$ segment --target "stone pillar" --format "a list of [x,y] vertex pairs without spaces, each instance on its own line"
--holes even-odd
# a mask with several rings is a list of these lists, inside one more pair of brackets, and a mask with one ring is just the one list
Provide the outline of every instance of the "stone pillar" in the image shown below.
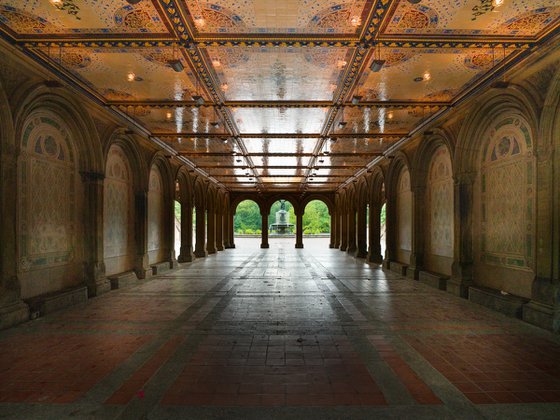
[[296,241],[295,248],[302,248],[304,247],[303,242],[303,212],[300,212],[296,213]]
[[355,253],[357,249],[356,240],[356,209],[351,206],[347,214],[347,227],[348,225],[347,234],[347,241],[348,246],[346,251],[351,254]]
[[358,208],[357,219],[357,248],[355,256],[358,258],[365,258],[368,252],[367,249],[367,240],[366,236],[367,226],[366,205],[362,205]]
[[[7,125],[2,127],[0,134],[0,240],[1,244],[0,249],[0,330],[23,322],[29,319],[29,308],[21,298],[21,286],[17,274],[17,230],[16,226],[17,204],[17,159],[15,151],[13,134]],[[4,93],[0,87],[0,97]],[[10,109],[6,104],[5,110]],[[10,133],[6,133],[9,129]]]
[[198,258],[203,258],[207,256],[206,247],[206,209],[202,206],[196,206],[196,239],[195,250],[194,255]]
[[476,175],[475,173],[465,173],[456,175],[454,185],[454,260],[452,266],[452,274],[451,278],[447,283],[447,291],[455,295],[463,297],[468,297],[468,288],[472,283],[472,267],[473,263],[472,248],[472,228],[473,206],[473,194],[474,182]]
[[347,209],[345,209],[341,212],[340,219],[341,223],[340,232],[341,241],[340,242],[340,250],[345,252],[348,248],[348,214]]
[[165,260],[169,262],[171,268],[177,267],[177,257],[175,249],[175,204],[174,193],[172,193],[168,203],[166,215],[167,224],[166,235]]
[[340,245],[339,222],[338,211],[335,210],[331,215],[331,243],[332,247],[330,248],[336,248],[340,247]]
[[227,234],[227,239],[226,248],[235,248],[234,235],[234,217],[235,213],[229,210],[226,216]]
[[84,211],[84,223],[85,235],[84,239],[85,265],[85,280],[88,290],[88,296],[92,297],[110,291],[110,281],[106,278],[105,271],[103,243],[103,181],[105,177],[103,173],[87,172],[81,172],[85,202]]
[[186,262],[190,262],[194,260],[193,247],[193,235],[192,204],[184,200],[181,206],[181,241],[180,254],[177,260],[182,263]]
[[383,262],[383,266],[385,269],[389,269],[390,261],[396,261],[396,207],[396,198],[392,187],[388,192],[387,196],[386,211],[386,254]]
[[261,245],[260,247],[264,249],[269,248],[268,235],[268,219],[269,215],[265,212],[266,214],[261,213]]
[[558,219],[557,208],[554,204],[554,189],[557,188],[559,175],[553,171],[554,165],[553,160],[558,159],[558,155],[545,146],[537,150],[536,157],[537,161],[536,170],[536,249],[536,275],[532,283],[531,298],[530,302],[524,305],[522,316],[523,320],[537,326],[560,333],[560,283],[553,267],[558,267],[558,242],[555,243],[554,238],[558,233],[558,229],[554,227]]
[[331,219],[330,222],[330,239],[329,248],[336,248],[336,244],[337,238],[336,239],[337,234],[336,233],[337,229],[336,222],[337,220],[336,213],[333,209],[333,212],[329,214]]
[[207,224],[207,240],[206,249],[208,254],[213,254],[217,252],[216,247],[216,214],[214,206],[209,206],[207,215],[208,219]]
[[223,224],[224,216],[222,210],[220,209],[216,214],[216,250],[219,251],[223,251],[224,249],[224,229],[223,231],[224,222]]
[[138,278],[142,279],[150,277],[152,273],[152,270],[149,265],[149,259],[147,251],[148,233],[148,191],[142,191],[135,194],[135,232],[136,254],[134,270]]
[[369,236],[368,240],[369,242],[367,260],[374,263],[381,264],[383,263],[383,257],[381,253],[381,246],[380,242],[381,230],[381,219],[380,221],[381,206],[378,202],[374,204],[370,204],[369,209]]
[[412,225],[411,229],[412,241],[412,247],[409,266],[407,270],[406,276],[417,280],[420,272],[423,266],[424,248],[424,239],[425,235],[424,222],[425,194],[425,186],[421,185],[412,186]]

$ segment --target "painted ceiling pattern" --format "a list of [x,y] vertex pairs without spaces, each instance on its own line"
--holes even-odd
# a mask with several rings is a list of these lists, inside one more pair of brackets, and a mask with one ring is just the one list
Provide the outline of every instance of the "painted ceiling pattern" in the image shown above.
[[548,42],[560,28],[560,5],[557,0],[337,0],[141,0],[134,5],[125,0],[0,0],[0,35],[18,45],[57,76],[127,120],[131,129],[149,133],[159,145],[211,180],[231,190],[282,190],[299,191],[334,190],[364,171],[404,139],[438,117],[444,111],[498,77],[502,69],[516,64],[528,47]]

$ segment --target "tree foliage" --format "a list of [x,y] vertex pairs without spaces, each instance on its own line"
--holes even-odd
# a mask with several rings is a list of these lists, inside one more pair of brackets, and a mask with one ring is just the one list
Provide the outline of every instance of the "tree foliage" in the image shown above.
[[330,233],[330,216],[326,204],[318,200],[313,200],[307,204],[303,217],[303,230],[304,234],[315,234]]
[[259,207],[253,200],[244,200],[237,207],[234,219],[234,231],[237,233],[245,233],[250,234],[255,233],[256,230],[261,230],[261,217]]

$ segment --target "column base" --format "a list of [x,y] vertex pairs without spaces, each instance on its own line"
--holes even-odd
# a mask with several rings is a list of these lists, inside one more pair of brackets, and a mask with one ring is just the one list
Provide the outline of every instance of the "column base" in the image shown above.
[[560,309],[556,309],[551,305],[545,304],[532,300],[523,306],[522,315],[522,319],[526,322],[544,329],[550,330],[556,333],[560,331]]
[[0,307],[0,330],[8,328],[24,322],[29,320],[30,316],[29,308],[27,304],[20,300],[15,302],[7,303],[3,306]]
[[383,256],[380,254],[376,254],[368,253],[367,257],[366,258],[368,262],[379,264],[383,264]]
[[264,249],[268,249],[269,248],[269,244],[268,243],[266,244],[262,244],[261,243],[260,248]]
[[420,267],[411,266],[409,265],[406,272],[406,277],[407,277],[414,280],[418,280],[419,278]]
[[87,285],[88,293],[88,298],[99,296],[111,290],[111,281],[107,278],[101,278],[103,279],[98,279],[93,283]]
[[346,251],[347,253],[352,254],[356,253],[357,249],[356,247],[348,247]]
[[189,254],[180,254],[178,258],[178,262],[181,263],[185,263],[192,262],[195,258],[193,253],[192,252]]
[[210,248],[212,249],[207,249],[207,254],[213,254],[217,253],[217,252],[216,248]]
[[229,249],[234,249],[236,248],[235,244],[229,244],[224,246],[226,247],[224,248]]
[[333,244],[329,244],[329,248],[333,249],[331,248],[338,248]]
[[357,250],[355,254],[355,257],[358,258],[366,258],[367,256],[367,251],[361,250]]
[[219,245],[216,247],[217,251],[223,251],[225,249],[223,245],[219,246],[221,245]]
[[302,244],[296,244],[295,247],[297,249],[303,249],[304,247],[304,245]]
[[194,254],[196,258],[203,258],[207,257],[208,253],[207,254],[206,250],[195,250]]
[[453,262],[452,267],[452,274],[451,279],[448,280],[447,285],[447,292],[459,297],[468,298],[469,287],[473,285],[472,278],[472,264],[468,263]]

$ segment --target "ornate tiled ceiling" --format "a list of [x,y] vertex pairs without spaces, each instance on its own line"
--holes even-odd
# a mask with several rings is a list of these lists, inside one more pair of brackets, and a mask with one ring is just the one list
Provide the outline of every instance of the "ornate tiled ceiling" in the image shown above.
[[[5,39],[26,49],[30,55],[61,78],[150,135],[169,151],[231,190],[332,190],[365,168],[400,140],[415,132],[520,59],[530,47],[547,42],[559,28],[560,6],[556,0],[424,0],[414,4],[407,0],[140,0],[136,5],[124,0],[0,0],[0,29]],[[381,60],[380,70],[371,66]],[[171,62],[182,63],[174,70]]]

